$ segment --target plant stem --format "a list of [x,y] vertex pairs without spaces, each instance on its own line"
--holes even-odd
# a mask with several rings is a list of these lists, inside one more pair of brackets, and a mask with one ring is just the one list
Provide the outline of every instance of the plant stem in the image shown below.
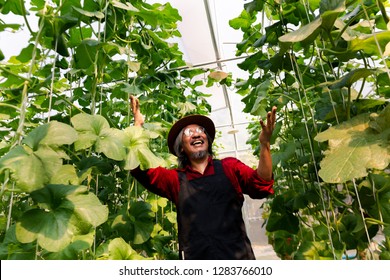
[[347,120],[350,120],[350,116],[351,118],[350,114],[351,100],[351,87],[348,87],[348,98],[347,102],[346,106],[347,104],[346,108]]
[[389,22],[389,18],[387,14],[387,12],[382,2],[383,1],[377,0],[376,2],[379,7],[384,20],[386,24]]

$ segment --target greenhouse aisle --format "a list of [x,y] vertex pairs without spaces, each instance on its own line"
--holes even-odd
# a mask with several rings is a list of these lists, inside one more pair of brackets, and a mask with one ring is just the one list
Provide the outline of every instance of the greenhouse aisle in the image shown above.
[[272,246],[270,245],[253,245],[253,248],[255,256],[257,260],[278,260],[280,259],[275,253]]

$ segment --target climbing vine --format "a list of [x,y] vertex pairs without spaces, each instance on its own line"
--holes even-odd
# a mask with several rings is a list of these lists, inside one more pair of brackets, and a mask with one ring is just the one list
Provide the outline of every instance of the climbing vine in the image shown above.
[[[203,82],[195,77],[204,70],[187,68],[181,52],[172,39],[181,35],[176,26],[181,17],[176,9],[169,4],[149,4],[139,0],[66,0],[38,1],[0,0],[0,14],[12,14],[25,20],[23,25],[0,19],[0,32],[27,30],[29,41],[18,54],[6,60],[0,49],[0,259],[177,259],[176,213],[173,204],[148,192],[130,176],[129,170],[139,165],[143,168],[159,165],[172,166],[176,163],[166,148],[166,132],[173,121],[188,113],[208,113],[211,109],[199,87]],[[278,122],[273,144],[275,195],[263,205],[268,238],[278,256],[283,259],[390,258],[390,213],[389,146],[390,125],[388,47],[390,36],[388,29],[388,1],[253,0],[247,2],[238,17],[230,21],[231,28],[242,30],[243,40],[237,46],[237,55],[249,55],[239,66],[248,73],[248,78],[232,81],[245,104],[244,111],[258,119],[275,104],[278,108]],[[129,104],[131,95],[138,97],[146,122],[143,129],[134,126]],[[258,121],[247,127],[253,136],[249,142],[258,155]]]
[[[245,4],[245,8],[238,17],[230,21],[230,26],[243,32],[243,40],[237,46],[237,55],[250,54],[239,66],[248,73],[248,79],[236,82],[237,92],[242,95],[246,112],[260,117],[275,104],[279,109],[278,132],[274,143],[273,160],[275,171],[275,196],[264,204],[267,235],[276,253],[283,259],[336,259],[347,258],[370,259],[388,259],[390,255],[390,228],[389,203],[390,187],[389,164],[390,160],[389,139],[390,132],[389,77],[388,61],[390,37],[388,11],[388,1],[341,1],[314,0],[270,1],[255,0]],[[258,145],[256,139],[259,128],[256,124],[249,127],[253,135],[250,141],[257,154]]]

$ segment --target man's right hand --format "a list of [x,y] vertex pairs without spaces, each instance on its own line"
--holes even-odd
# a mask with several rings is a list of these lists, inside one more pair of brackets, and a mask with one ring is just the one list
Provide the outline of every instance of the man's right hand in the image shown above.
[[131,107],[134,118],[134,126],[137,126],[142,127],[142,126],[144,123],[144,118],[140,111],[140,109],[139,100],[135,97],[131,95],[130,98],[131,103]]

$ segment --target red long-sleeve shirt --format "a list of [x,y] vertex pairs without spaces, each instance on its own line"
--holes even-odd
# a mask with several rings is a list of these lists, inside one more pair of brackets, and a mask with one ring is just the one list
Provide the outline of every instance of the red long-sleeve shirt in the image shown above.
[[[189,181],[198,178],[215,174],[212,158],[209,156],[208,164],[203,174],[202,174],[188,166],[182,169],[169,169],[161,167],[153,168],[143,171],[139,168],[132,170],[131,173],[146,189],[158,195],[173,201],[177,206],[180,186],[177,170],[185,173]],[[224,172],[233,185],[237,193],[238,197],[242,200],[244,199],[243,194],[246,194],[255,199],[265,198],[269,195],[275,193],[272,187],[274,182],[273,180],[267,181],[258,176],[257,172],[237,159],[232,157],[228,157],[221,160]]]

